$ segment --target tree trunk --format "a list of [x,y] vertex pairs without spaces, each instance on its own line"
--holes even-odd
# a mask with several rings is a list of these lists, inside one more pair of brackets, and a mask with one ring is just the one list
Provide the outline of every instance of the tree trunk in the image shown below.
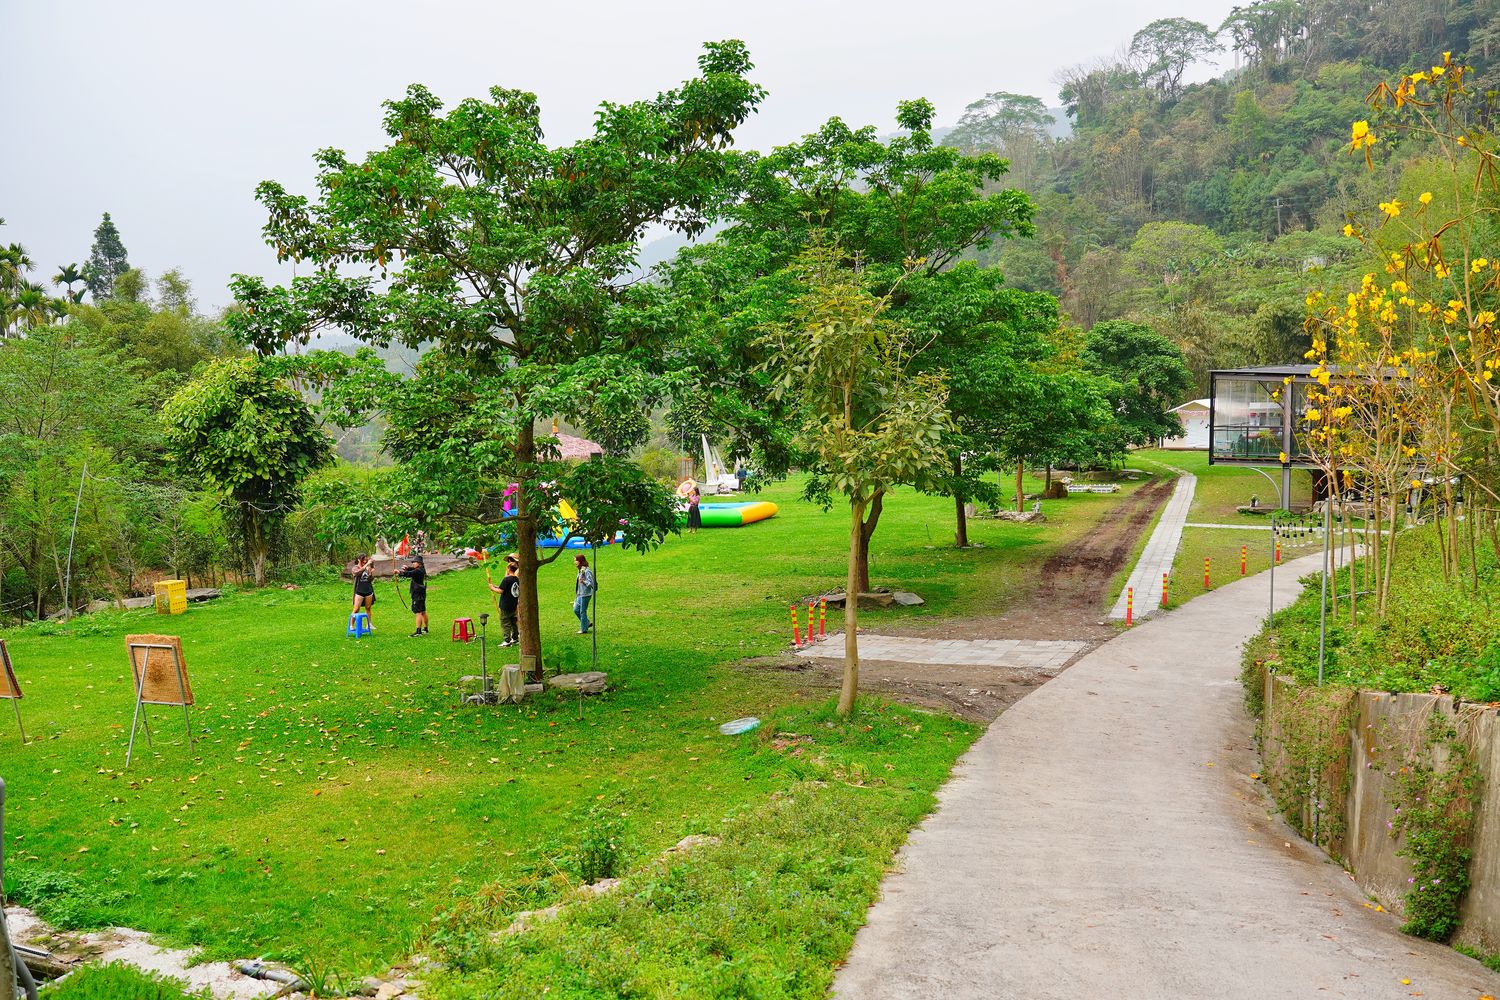
[[[537,534],[530,493],[525,482],[519,482],[517,492],[516,537],[520,591],[517,611],[521,658],[533,656],[535,666],[527,678],[534,683],[541,683],[544,676],[537,590],[539,562],[537,552]],[[528,422],[523,425],[517,438],[516,455],[519,466],[524,469],[535,463],[535,444],[534,427]]]
[[862,519],[857,537],[856,560],[858,588],[854,593],[870,592],[871,588],[869,572],[869,546],[870,540],[877,527],[883,508],[883,491],[877,491],[868,507],[868,515]]
[[[963,548],[968,546],[967,525],[965,507],[965,501],[961,490],[955,488],[954,495],[956,526],[955,542],[956,547]],[[955,454],[952,459],[952,468],[956,483],[962,478],[962,461],[960,455]]]
[[1049,461],[1046,465],[1045,470],[1044,495],[1050,494],[1052,483],[1052,476],[1053,470]]
[[1025,498],[1023,481],[1024,471],[1024,461],[1018,461],[1015,480],[1016,498],[1016,513],[1024,513]]
[[264,518],[257,513],[252,506],[245,504],[242,508],[247,549],[250,559],[253,583],[254,587],[263,587],[265,583],[265,568],[267,557],[267,548],[264,531]]
[[848,716],[854,707],[858,685],[859,663],[857,629],[858,594],[861,590],[860,581],[861,573],[867,574],[867,547],[868,539],[864,522],[864,504],[851,500],[850,549],[847,568],[844,615],[845,646],[843,679],[837,709],[839,716]]

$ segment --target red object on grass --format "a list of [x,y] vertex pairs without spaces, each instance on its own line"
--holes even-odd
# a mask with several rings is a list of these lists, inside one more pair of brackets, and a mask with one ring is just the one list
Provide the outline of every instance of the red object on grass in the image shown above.
[[792,603],[789,607],[793,633],[793,642],[794,648],[801,647],[802,641],[799,626],[799,622],[796,605]]
[[451,639],[456,642],[469,642],[474,636],[472,625],[472,619],[466,617],[453,620]]

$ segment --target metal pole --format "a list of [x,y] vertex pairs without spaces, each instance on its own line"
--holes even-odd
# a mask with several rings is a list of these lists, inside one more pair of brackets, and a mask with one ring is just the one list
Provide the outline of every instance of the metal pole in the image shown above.
[[1276,543],[1278,532],[1278,526],[1274,514],[1272,520],[1270,561],[1268,623],[1274,615],[1274,576],[1276,559],[1275,554]]
[[77,525],[81,503],[81,498],[87,474],[87,464],[86,459],[83,464],[72,523],[67,559],[67,568],[65,573],[63,598],[64,608],[64,620],[70,620],[72,613],[70,598],[70,587],[71,569]]
[[[18,988],[27,1000],[37,1000],[36,987],[29,970],[13,948],[6,925],[3,908],[0,908],[0,995],[9,1000],[16,995]],[[5,794],[4,782],[0,779],[0,884],[3,884],[3,810]]]
[[1325,497],[1323,562],[1321,583],[1318,666],[1318,686],[1322,685],[1324,680],[1326,636],[1327,602],[1329,586],[1330,527],[1331,513],[1331,499]]
[[599,570],[598,546],[596,543],[591,545],[593,556],[595,583],[595,592],[592,597],[593,611],[593,624],[590,630],[592,645],[592,669],[598,670],[597,627],[598,604],[597,591],[597,581]]

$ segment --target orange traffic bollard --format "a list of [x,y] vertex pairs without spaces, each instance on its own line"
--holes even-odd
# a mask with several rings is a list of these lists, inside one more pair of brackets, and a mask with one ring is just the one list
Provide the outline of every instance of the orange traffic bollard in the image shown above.
[[1132,625],[1133,619],[1133,587],[1127,587],[1127,603],[1125,621],[1127,627]]
[[1242,576],[1246,575],[1247,563],[1247,546],[1242,544],[1241,553],[1241,574]]
[[1204,588],[1209,589],[1211,585],[1210,582],[1210,557],[1204,557]]
[[810,645],[814,640],[814,630],[816,614],[816,601],[809,600],[807,607],[807,618],[806,631],[807,641]]
[[827,598],[821,598],[819,606],[819,624],[818,635],[820,639],[824,637],[826,626],[826,618]]
[[1168,604],[1168,583],[1169,581],[1168,574],[1164,572],[1162,576],[1161,607],[1166,608]]
[[1275,561],[1278,565],[1282,562],[1281,553],[1281,544],[1278,540],[1275,545]]
[[796,604],[789,605],[793,634],[793,642],[794,648],[801,647],[802,643],[799,628],[799,623]]

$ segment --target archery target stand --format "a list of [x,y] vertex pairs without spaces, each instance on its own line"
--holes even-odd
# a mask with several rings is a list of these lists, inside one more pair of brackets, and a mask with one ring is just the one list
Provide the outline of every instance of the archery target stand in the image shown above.
[[5,640],[0,639],[0,699],[7,699],[12,701],[22,745],[26,745],[27,741],[19,707],[22,693],[15,675]]
[[194,702],[180,637],[144,634],[125,636],[125,643],[130,662],[136,695],[133,721],[127,753],[126,768],[130,766],[137,727],[144,728],[149,746],[152,738],[145,707],[149,705],[182,706],[190,747],[194,745],[189,708]]

